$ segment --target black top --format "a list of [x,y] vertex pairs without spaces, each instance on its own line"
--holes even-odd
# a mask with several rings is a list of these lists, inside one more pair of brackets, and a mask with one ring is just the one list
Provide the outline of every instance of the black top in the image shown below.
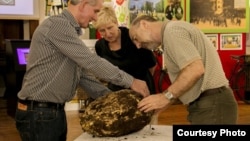
[[[139,49],[134,45],[129,36],[128,28],[124,27],[119,27],[121,31],[121,49],[116,51],[111,51],[108,45],[108,41],[107,41],[103,38],[100,39],[96,42],[95,47],[96,53],[101,57],[106,59],[113,64],[126,72],[136,78],[147,82],[151,94],[155,93],[155,88],[154,81],[153,77],[148,69],[156,65],[156,59],[152,51],[142,48]],[[119,90],[124,88],[111,84],[107,86],[112,90],[114,91]]]

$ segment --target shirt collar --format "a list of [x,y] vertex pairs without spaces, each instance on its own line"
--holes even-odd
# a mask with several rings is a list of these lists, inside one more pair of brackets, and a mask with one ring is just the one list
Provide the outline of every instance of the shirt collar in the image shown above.
[[69,10],[65,9],[64,9],[62,13],[62,15],[66,17],[70,22],[72,25],[73,26],[74,26],[76,31],[79,36],[82,35],[82,29],[78,23],[77,22],[73,15],[71,14]]

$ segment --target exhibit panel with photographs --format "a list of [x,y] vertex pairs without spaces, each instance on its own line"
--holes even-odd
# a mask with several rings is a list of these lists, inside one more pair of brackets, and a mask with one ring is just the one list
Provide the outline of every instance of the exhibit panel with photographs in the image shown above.
[[118,24],[121,26],[128,27],[130,23],[129,20],[129,12],[130,12],[128,8],[129,2],[129,0],[104,0],[104,5],[108,5],[114,8],[115,9],[116,17],[117,15]]
[[130,22],[131,22],[137,17],[143,15],[149,15],[161,21],[163,21],[167,18],[165,18],[164,7],[165,0],[130,0],[129,4],[130,16]]
[[186,6],[187,12],[186,17],[189,22],[196,26],[204,32],[207,33],[240,33],[238,32],[244,33],[249,32],[249,0],[210,0],[206,1],[200,0],[186,0]]
[[206,34],[206,35],[212,43],[216,49],[217,51],[219,49],[218,36],[218,34]]
[[242,34],[220,34],[220,50],[242,50]]
[[165,8],[164,10],[166,19],[171,20],[185,20],[185,0],[166,0],[164,6],[165,4]]

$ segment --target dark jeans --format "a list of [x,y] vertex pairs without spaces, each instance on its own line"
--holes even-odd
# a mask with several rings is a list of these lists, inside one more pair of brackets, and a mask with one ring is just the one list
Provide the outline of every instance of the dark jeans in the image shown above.
[[21,110],[17,108],[15,117],[16,121],[16,127],[18,130],[20,134],[22,141],[66,141],[67,131],[67,126],[66,115],[64,109],[65,108],[47,108],[29,107],[29,105],[27,110]]
[[232,88],[227,88],[222,90],[221,90],[213,94],[210,94],[200,98],[188,106],[188,113],[189,111],[188,120],[189,120],[191,124],[235,124],[237,123],[238,113],[238,107],[237,102],[235,98],[231,89]]

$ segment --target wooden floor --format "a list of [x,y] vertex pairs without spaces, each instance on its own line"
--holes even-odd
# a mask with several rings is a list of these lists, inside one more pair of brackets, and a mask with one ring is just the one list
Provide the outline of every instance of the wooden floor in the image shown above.
[[[21,141],[21,140],[17,131],[15,127],[14,115],[15,109],[15,100],[7,100],[3,98],[0,98],[0,141]],[[187,114],[186,109],[186,107],[180,104],[178,104],[172,106],[168,109],[161,113],[160,114],[158,118],[158,124],[163,125],[184,124],[188,124],[188,122],[186,119]],[[81,127],[79,123],[79,116],[78,111],[67,111],[68,129],[68,137],[67,141],[72,141],[81,135],[82,133]],[[239,115],[238,124],[250,124],[250,105],[245,104],[241,102],[238,103],[239,107]]]

